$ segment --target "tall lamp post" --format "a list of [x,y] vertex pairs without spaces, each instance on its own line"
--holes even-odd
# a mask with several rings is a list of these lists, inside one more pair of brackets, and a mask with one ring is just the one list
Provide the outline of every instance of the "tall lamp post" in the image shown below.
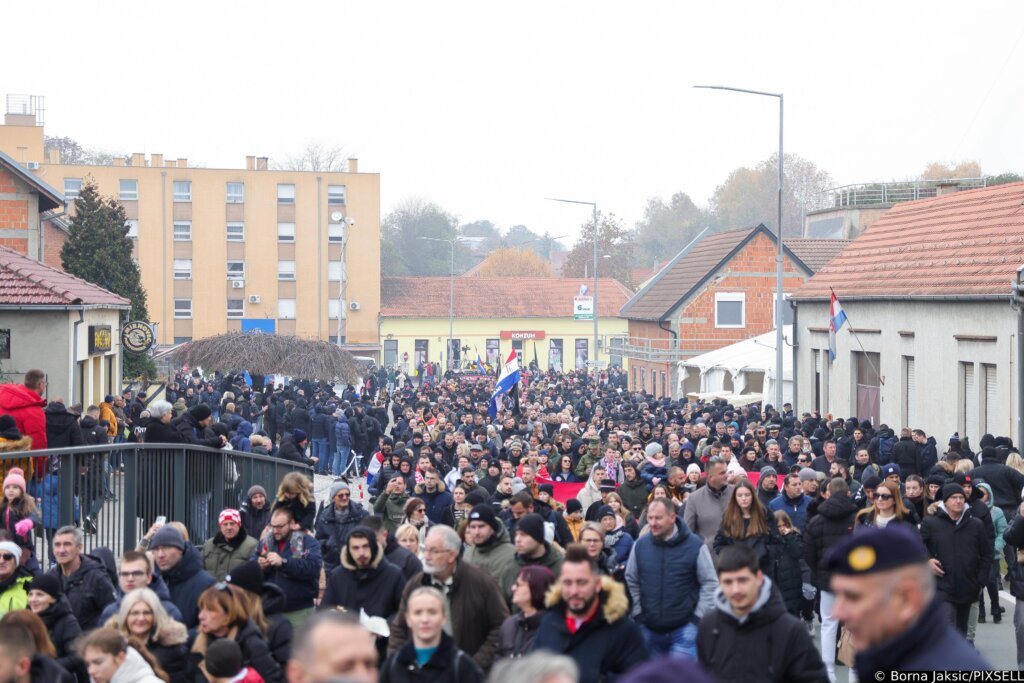
[[594,231],[593,268],[593,314],[594,338],[593,363],[595,379],[598,371],[599,340],[598,319],[598,243],[599,236],[598,211],[596,202],[557,198],[546,198],[550,201],[587,205],[591,206],[593,210]]
[[451,362],[452,350],[453,329],[454,307],[454,246],[459,240],[458,236],[451,238],[437,238],[422,236],[418,239],[429,241],[449,243],[451,248],[450,290],[449,321],[449,332],[446,350],[446,365],[449,370],[452,366]]
[[782,93],[775,93],[718,85],[697,85],[693,88],[720,90],[777,98],[779,103],[779,136],[778,171],[777,228],[776,285],[775,314],[776,336],[776,368],[775,407],[782,415],[783,393],[783,354],[784,346],[783,323],[784,319],[783,272],[783,246],[782,223],[784,171],[783,136],[783,108],[784,98]]

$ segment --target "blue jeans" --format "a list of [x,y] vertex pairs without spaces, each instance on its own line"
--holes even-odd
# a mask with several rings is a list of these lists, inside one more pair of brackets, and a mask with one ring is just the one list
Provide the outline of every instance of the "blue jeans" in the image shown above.
[[315,467],[316,472],[322,473],[326,471],[329,464],[329,438],[317,438],[312,440],[312,457],[317,457],[319,460]]
[[677,656],[696,661],[697,657],[697,648],[696,641],[698,629],[696,624],[687,624],[672,631],[661,633],[655,632],[642,625],[640,626],[641,630],[651,652],[652,657],[665,656]]
[[350,454],[351,448],[338,446],[332,460],[330,470],[334,476],[341,476],[348,466],[348,462]]

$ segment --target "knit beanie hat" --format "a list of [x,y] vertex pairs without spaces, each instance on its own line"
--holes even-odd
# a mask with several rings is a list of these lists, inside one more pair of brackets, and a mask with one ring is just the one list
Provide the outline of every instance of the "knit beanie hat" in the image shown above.
[[615,517],[615,513],[611,506],[607,505],[602,505],[598,511],[597,518],[599,521],[605,517]]
[[15,419],[9,415],[0,415],[0,438],[7,440],[20,440],[22,436],[17,427]]
[[16,563],[20,563],[20,559],[22,554],[22,549],[15,543],[11,541],[2,541],[0,544],[0,551],[5,551],[14,555]]
[[206,671],[209,676],[213,677],[233,679],[242,670],[242,654],[239,645],[231,638],[219,638],[208,646],[204,659]]
[[496,533],[500,531],[500,526],[501,522],[497,519],[493,506],[488,503],[481,503],[473,507],[468,517],[469,521],[480,521],[488,524]]
[[190,409],[190,415],[197,421],[202,421],[212,416],[212,411],[210,407],[204,403],[200,403]]
[[349,484],[343,480],[338,480],[333,483],[330,488],[330,492],[329,499],[333,501],[335,497],[339,492],[344,491],[351,491]]
[[799,479],[801,482],[808,481],[812,481],[817,479],[817,475],[816,471],[810,468],[805,467],[799,470]]
[[958,495],[965,496],[965,492],[961,486],[955,483],[950,483],[943,486],[941,490],[941,500],[944,502],[954,495]]
[[3,481],[3,487],[5,490],[8,486],[13,485],[17,486],[21,489],[23,493],[26,491],[26,481],[24,475],[23,470],[17,467],[12,467]]
[[567,514],[571,514],[577,512],[582,512],[582,505],[580,501],[575,498],[570,498],[566,503],[565,508]]
[[648,459],[657,457],[661,455],[663,451],[663,449],[660,443],[651,441],[645,448],[645,454]]
[[30,581],[26,587],[26,591],[37,590],[45,592],[56,600],[60,598],[63,593],[60,580],[55,576],[48,574],[41,574]]
[[688,475],[695,472],[699,474],[702,472],[699,465],[695,463],[692,463],[687,466],[686,470],[686,474]]
[[267,496],[265,488],[259,485],[252,485],[248,490],[247,494],[247,498],[251,498],[253,496],[257,494],[263,495],[265,497]]
[[308,437],[304,431],[300,429],[296,429],[292,432],[294,443],[299,444],[306,441]]
[[225,577],[225,581],[258,596],[262,594],[264,585],[263,574],[256,560],[251,560],[232,568]]
[[517,523],[516,530],[528,535],[539,543],[546,544],[545,533],[543,518],[538,513],[530,513],[522,517]]
[[773,467],[769,466],[764,466],[760,471],[760,478],[771,477],[777,477],[778,475],[777,471]]
[[160,547],[174,547],[184,552],[187,545],[181,533],[176,529],[170,526],[164,526],[155,533],[150,544],[150,548],[154,550]]
[[218,526],[226,521],[231,521],[240,526],[241,524],[241,518],[240,513],[238,510],[230,508],[226,508],[219,513],[218,520]]

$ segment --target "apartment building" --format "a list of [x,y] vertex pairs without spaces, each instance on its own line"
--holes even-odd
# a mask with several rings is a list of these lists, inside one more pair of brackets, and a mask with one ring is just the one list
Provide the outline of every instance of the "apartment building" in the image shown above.
[[271,169],[267,157],[247,156],[243,168],[221,169],[190,166],[187,158],[170,159],[156,153],[114,159],[111,165],[67,164],[44,148],[43,125],[32,105],[12,112],[9,99],[4,125],[0,127],[0,149],[65,195],[70,218],[74,200],[89,177],[95,181],[104,196],[114,197],[124,205],[153,321],[157,324],[157,343],[168,345],[237,330],[257,330],[339,342],[360,355],[379,356],[378,317],[380,305],[380,179],[377,173],[359,173],[357,159],[349,159],[347,172],[296,172]]

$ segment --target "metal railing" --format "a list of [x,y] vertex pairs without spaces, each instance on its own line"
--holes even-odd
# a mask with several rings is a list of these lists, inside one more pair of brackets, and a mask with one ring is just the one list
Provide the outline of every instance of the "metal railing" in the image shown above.
[[282,476],[297,470],[312,478],[312,469],[300,463],[256,454],[185,445],[126,443],[11,453],[0,455],[0,469],[5,474],[12,467],[20,465],[28,476],[28,465],[47,474],[30,477],[28,487],[40,510],[41,524],[36,524],[33,541],[35,554],[43,568],[50,565],[52,535],[55,530],[66,525],[78,526],[84,530],[86,552],[97,547],[107,547],[117,556],[133,548],[157,517],[162,515],[185,524],[191,544],[200,545],[216,534],[218,513],[226,507],[238,508],[251,485],[262,485],[272,500]]
[[957,191],[981,188],[986,186],[987,179],[983,177],[945,180],[929,180],[848,185],[832,188],[818,195],[807,211],[814,211],[839,208],[890,204],[936,197],[940,185],[955,185]]

